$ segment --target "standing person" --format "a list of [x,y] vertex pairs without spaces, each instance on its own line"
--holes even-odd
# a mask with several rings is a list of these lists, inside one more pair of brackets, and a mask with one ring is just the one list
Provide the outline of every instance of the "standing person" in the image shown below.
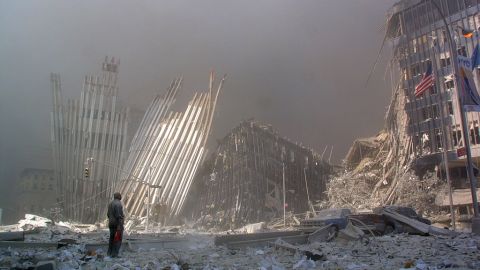
[[118,257],[123,235],[123,224],[124,220],[123,207],[121,201],[121,195],[118,191],[114,195],[114,200],[109,203],[107,213],[109,230],[110,232],[109,242],[109,246],[107,255],[113,257]]

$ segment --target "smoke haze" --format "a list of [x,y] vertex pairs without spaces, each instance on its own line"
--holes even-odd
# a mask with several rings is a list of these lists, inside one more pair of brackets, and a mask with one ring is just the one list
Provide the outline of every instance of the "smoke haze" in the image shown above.
[[330,1],[306,0],[225,1],[219,0],[185,1],[0,1],[0,198],[0,205],[7,215],[11,208],[7,203],[9,191],[23,167],[51,168],[50,127],[51,98],[49,72],[61,73],[64,98],[79,98],[83,75],[100,72],[100,65],[106,55],[120,58],[119,88],[120,103],[136,110],[145,110],[153,96],[166,88],[174,77],[183,75],[186,80],[179,99],[184,102],[190,98],[194,90],[205,90],[208,85],[208,72],[213,68],[221,75],[228,74],[224,91],[220,97],[213,125],[212,141],[223,136],[243,119],[253,118],[270,124],[284,136],[322,152],[325,146],[333,146],[333,161],[338,162],[343,158],[354,139],[373,135],[383,127],[383,118],[391,91],[389,85],[384,80],[386,52],[366,89],[365,82],[381,44],[386,11],[395,1],[358,0]]

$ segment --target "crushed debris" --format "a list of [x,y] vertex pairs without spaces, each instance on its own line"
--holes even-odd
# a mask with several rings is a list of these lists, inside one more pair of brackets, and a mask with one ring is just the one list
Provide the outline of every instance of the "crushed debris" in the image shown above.
[[[328,201],[320,203],[317,207],[324,208],[334,207],[332,208],[372,209],[389,204],[409,206],[415,209],[427,217],[433,217],[446,213],[434,203],[437,195],[446,189],[445,181],[437,177],[433,170],[425,171],[419,177],[408,160],[408,156],[396,154],[393,134],[384,131],[367,141],[374,142],[367,153],[362,153],[365,157],[356,161],[353,154],[348,156],[347,164],[359,164],[345,171],[332,179],[327,186]],[[349,153],[353,151],[354,146]]]
[[[42,217],[29,216],[30,220],[46,222],[47,226],[39,230],[33,230],[27,237],[34,236],[22,247],[15,247],[12,242],[0,241],[0,268],[31,269],[36,266],[47,265],[53,267],[48,269],[270,269],[400,269],[408,267],[419,269],[439,269],[449,267],[468,269],[480,269],[480,237],[468,234],[424,236],[403,234],[392,234],[381,236],[375,236],[363,233],[361,229],[350,223],[328,242],[321,238],[310,237],[316,232],[304,231],[291,231],[279,232],[271,231],[247,234],[237,234],[218,236],[180,229],[177,234],[153,233],[131,235],[126,241],[121,252],[121,258],[109,258],[101,245],[106,245],[108,232],[102,229],[91,232],[79,231],[76,224],[69,224],[73,229],[66,232],[61,236],[75,241],[52,248],[41,247],[41,243],[61,241],[56,238],[50,239],[55,226]],[[230,238],[245,245],[230,249],[226,241]],[[101,243],[94,249],[90,248],[96,246],[88,243]],[[177,245],[165,246],[167,242]],[[214,240],[215,236],[223,241]],[[343,238],[342,234],[350,236]],[[408,216],[406,222],[411,220]]]

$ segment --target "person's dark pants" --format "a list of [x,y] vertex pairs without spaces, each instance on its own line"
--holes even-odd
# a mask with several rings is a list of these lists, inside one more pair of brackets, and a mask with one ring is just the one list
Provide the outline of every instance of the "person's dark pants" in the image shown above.
[[109,230],[110,234],[109,241],[109,245],[107,255],[113,257],[118,257],[119,251],[121,246],[123,235],[123,231],[121,230],[119,230],[120,236],[120,240],[115,241],[114,238],[115,238],[115,234],[117,230],[117,226],[115,225],[109,225]]

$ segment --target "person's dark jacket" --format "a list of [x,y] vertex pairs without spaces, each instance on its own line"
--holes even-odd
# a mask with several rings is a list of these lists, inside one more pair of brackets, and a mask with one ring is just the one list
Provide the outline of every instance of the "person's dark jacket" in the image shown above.
[[120,229],[123,229],[124,215],[123,211],[123,207],[120,200],[116,199],[114,199],[108,206],[107,216],[109,221],[109,226],[120,226],[119,230]]

